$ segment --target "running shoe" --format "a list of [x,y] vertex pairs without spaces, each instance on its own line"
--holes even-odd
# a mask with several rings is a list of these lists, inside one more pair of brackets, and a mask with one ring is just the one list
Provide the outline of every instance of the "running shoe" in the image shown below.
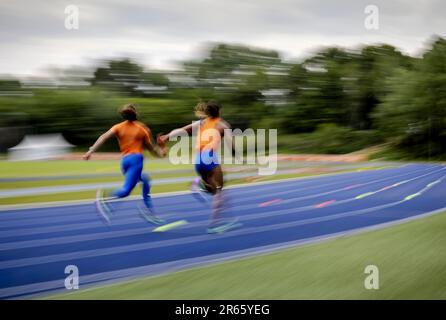
[[225,223],[213,226],[209,226],[207,229],[207,233],[212,234],[223,233],[230,230],[240,227],[243,224],[239,223],[238,217],[230,221],[226,222]]
[[200,177],[196,177],[192,182],[191,188],[192,194],[197,200],[203,203],[208,203],[209,201],[207,197],[206,198],[205,193],[208,193],[201,178]]
[[160,225],[165,224],[165,221],[162,219],[156,216],[152,208],[149,208],[145,206],[138,206],[138,210],[140,214],[141,217],[148,222],[156,225]]
[[111,209],[110,208],[105,199],[104,195],[104,191],[102,189],[98,189],[96,195],[96,207],[101,217],[104,221],[106,224],[110,224]]

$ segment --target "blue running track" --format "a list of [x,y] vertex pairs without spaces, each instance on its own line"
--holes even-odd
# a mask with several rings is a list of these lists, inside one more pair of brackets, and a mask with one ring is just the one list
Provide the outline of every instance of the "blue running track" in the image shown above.
[[150,275],[159,274],[190,267],[269,251],[387,225],[446,208],[446,166],[430,164],[411,164],[392,168],[252,185],[226,189],[232,214],[238,216],[243,226],[222,234],[207,234],[206,229],[210,210],[209,206],[199,202],[190,194],[154,197],[154,203],[163,218],[169,222],[186,219],[188,224],[166,232],[151,232],[155,227],[142,220],[137,213],[138,201],[123,201],[113,203],[114,213],[111,226],[104,225],[98,216],[94,204],[81,204],[12,210],[0,212],[0,299],[17,298],[60,290],[64,293],[65,267],[73,264],[79,268],[80,288]]

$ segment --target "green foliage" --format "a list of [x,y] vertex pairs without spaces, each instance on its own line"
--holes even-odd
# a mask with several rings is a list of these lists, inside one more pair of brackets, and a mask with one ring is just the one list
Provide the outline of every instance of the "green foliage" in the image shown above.
[[281,63],[279,55],[276,51],[250,48],[241,45],[217,44],[209,50],[208,57],[201,61],[190,61],[185,63],[186,69],[195,77],[200,80],[230,77],[233,71],[242,71],[249,72],[259,68],[267,68],[277,63]]
[[281,136],[279,140],[279,148],[281,152],[306,153],[312,153],[317,154],[321,153],[332,154],[339,154],[348,153],[378,144],[382,142],[380,135],[375,130],[359,131],[354,131],[346,127],[341,127],[334,124],[323,124],[318,126],[316,130],[312,133]]
[[101,87],[108,90],[124,95],[139,96],[143,96],[145,91],[144,88],[150,86],[168,86],[169,82],[166,76],[158,72],[148,72],[144,71],[143,67],[134,62],[129,59],[124,59],[120,60],[112,60],[108,62],[106,67],[98,67],[94,73],[93,77],[90,81],[93,86]]
[[436,156],[446,152],[446,40],[438,39],[433,43],[432,47],[415,66],[414,70],[401,70],[387,82],[390,93],[383,101],[374,114],[378,128],[388,137],[393,139],[397,147],[404,149],[410,149],[413,154],[424,157]]

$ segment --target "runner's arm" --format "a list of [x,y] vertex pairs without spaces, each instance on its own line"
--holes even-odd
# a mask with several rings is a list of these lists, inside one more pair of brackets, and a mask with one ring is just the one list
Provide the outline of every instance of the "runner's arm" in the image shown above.
[[89,149],[84,155],[83,158],[85,160],[89,160],[92,154],[109,139],[113,136],[115,135],[115,133],[112,128],[99,137],[93,145]]
[[155,146],[152,141],[152,137],[151,130],[147,127],[145,127],[146,131],[147,131],[147,135],[145,138],[145,145],[151,154],[156,157],[162,158],[166,156],[166,152],[165,148],[160,148],[160,146]]
[[162,141],[159,142],[166,143],[170,138],[182,135],[185,131],[189,135],[191,135],[193,131],[194,128],[198,128],[200,124],[200,121],[197,121],[190,124],[181,128],[175,129],[173,130],[169,133],[165,135],[161,135],[158,139]]

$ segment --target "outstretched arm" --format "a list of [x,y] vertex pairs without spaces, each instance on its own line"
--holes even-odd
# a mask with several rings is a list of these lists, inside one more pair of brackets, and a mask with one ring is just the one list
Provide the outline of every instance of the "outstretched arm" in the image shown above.
[[190,136],[192,133],[194,128],[198,127],[200,125],[200,121],[197,121],[190,124],[181,128],[175,129],[173,130],[169,133],[165,135],[162,135],[158,137],[158,142],[160,142],[164,144],[172,137],[178,136],[182,134],[183,132],[187,132]]
[[152,135],[150,129],[146,127],[147,132],[148,134],[145,140],[145,144],[150,153],[154,156],[157,157],[161,158],[166,156],[166,152],[165,148],[160,148],[160,146],[155,146],[152,141]]
[[110,129],[99,137],[93,145],[88,149],[90,150],[86,152],[83,157],[84,160],[89,160],[92,154],[102,145],[109,139],[113,136],[114,136],[114,131],[111,129]]

